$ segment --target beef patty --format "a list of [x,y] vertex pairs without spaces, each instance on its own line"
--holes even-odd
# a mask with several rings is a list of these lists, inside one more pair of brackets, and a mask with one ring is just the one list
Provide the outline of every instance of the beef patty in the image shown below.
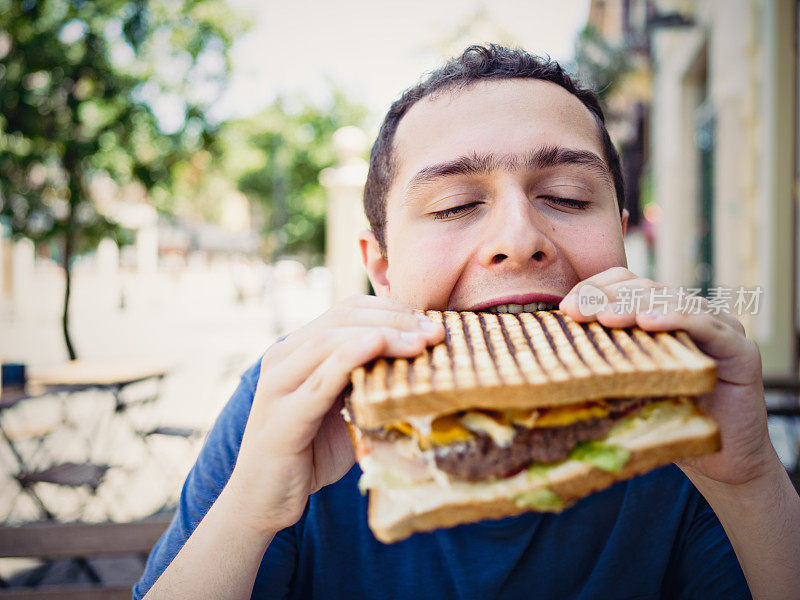
[[469,441],[439,446],[434,449],[434,455],[438,468],[458,479],[471,480],[507,477],[525,468],[533,462],[552,463],[564,460],[572,449],[582,441],[604,437],[615,421],[644,404],[646,400],[636,399],[608,403],[611,410],[609,416],[574,423],[568,426],[529,429],[515,425],[516,434],[509,445],[499,446],[487,434],[475,433],[475,438]]

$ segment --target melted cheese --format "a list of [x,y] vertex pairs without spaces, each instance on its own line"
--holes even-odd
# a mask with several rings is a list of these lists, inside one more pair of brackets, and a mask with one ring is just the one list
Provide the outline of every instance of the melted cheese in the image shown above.
[[511,443],[516,434],[516,430],[505,419],[491,416],[483,413],[470,411],[465,414],[460,420],[463,425],[472,431],[483,433],[491,437],[494,442],[500,446],[505,446]]
[[593,404],[579,407],[553,408],[545,411],[541,411],[533,426],[536,427],[556,427],[569,425],[579,421],[605,417],[609,415],[609,410],[606,405]]
[[514,425],[530,428],[567,426],[579,421],[605,417],[610,413],[608,407],[604,401],[593,401],[577,406],[542,409],[515,409],[502,412],[494,411],[469,411],[435,418],[421,417],[393,423],[386,427],[397,431],[404,435],[416,438],[421,449],[426,450],[434,446],[444,445],[474,439],[474,432],[483,433],[491,437],[494,442],[501,446],[508,445],[516,433]]
[[431,426],[431,435],[420,438],[420,447],[424,450],[429,448],[434,445],[444,445],[462,441],[466,441],[474,437],[470,431],[460,423],[456,415],[447,415],[434,420]]
[[406,422],[397,422],[389,425],[387,429],[393,429],[405,435],[415,437],[421,449],[426,450],[437,445],[444,445],[472,439],[474,436],[471,431],[461,424],[457,415],[447,415],[432,420],[427,428],[421,430]]

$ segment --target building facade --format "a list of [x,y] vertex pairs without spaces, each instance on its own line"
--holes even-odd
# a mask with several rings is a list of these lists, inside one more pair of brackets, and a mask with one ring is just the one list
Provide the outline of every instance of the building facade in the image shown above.
[[[637,133],[646,148],[639,173],[626,171],[645,191],[641,196],[645,227],[652,228],[652,268],[649,274],[661,282],[703,290],[702,294],[711,297],[727,294],[732,307],[740,290],[747,290],[749,302],[756,297],[758,306],[752,306],[739,317],[761,348],[765,375],[798,375],[799,285],[797,184],[798,178],[798,0],[592,0],[588,22],[613,44],[625,47],[632,57],[646,57],[648,74],[637,78],[650,86],[649,95],[623,84],[606,100],[613,124],[616,111],[623,123],[634,123],[635,116],[613,109],[640,103],[647,119],[644,131],[617,126],[618,130]],[[616,136],[625,158],[624,146],[632,141]]]
[[741,317],[750,335],[760,344],[765,374],[788,375],[797,373],[798,308],[797,212],[797,0],[706,0],[697,2],[656,2],[658,12],[684,16],[684,26],[655,28],[652,32],[653,98],[651,110],[651,164],[655,202],[662,208],[656,244],[656,273],[659,279],[704,287],[760,289],[759,306]]

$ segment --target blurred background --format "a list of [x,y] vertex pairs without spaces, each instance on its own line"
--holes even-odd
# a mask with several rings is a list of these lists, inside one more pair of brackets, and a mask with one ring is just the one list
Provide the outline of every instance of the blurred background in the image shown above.
[[797,189],[798,185],[798,0],[716,0],[408,1],[108,0],[0,0],[0,358],[3,362],[0,422],[0,598],[36,586],[40,597],[123,598],[141,570],[143,557],[165,525],[205,433],[237,384],[239,376],[278,337],[311,320],[340,298],[369,290],[354,237],[366,224],[360,202],[369,148],[388,105],[423,74],[472,43],[498,42],[552,57],[599,91],[623,163],[629,224],[626,246],[631,270],[643,276],[712,293],[715,288],[760,288],[759,306],[740,317],[762,352],[773,441],[787,469],[797,478],[799,282]]

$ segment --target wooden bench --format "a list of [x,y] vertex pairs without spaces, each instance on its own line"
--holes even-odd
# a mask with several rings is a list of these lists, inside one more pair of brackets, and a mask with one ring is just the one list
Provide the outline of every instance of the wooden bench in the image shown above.
[[[139,555],[145,558],[169,523],[171,516],[161,514],[156,517],[130,523],[58,523],[46,522],[0,527],[0,558],[38,558],[46,560],[70,559],[85,562],[87,558],[116,555]],[[50,585],[32,588],[17,587],[11,588],[0,588],[0,598],[16,598],[28,600],[130,600],[132,582],[127,585],[107,585],[100,582],[91,585],[81,584]]]

